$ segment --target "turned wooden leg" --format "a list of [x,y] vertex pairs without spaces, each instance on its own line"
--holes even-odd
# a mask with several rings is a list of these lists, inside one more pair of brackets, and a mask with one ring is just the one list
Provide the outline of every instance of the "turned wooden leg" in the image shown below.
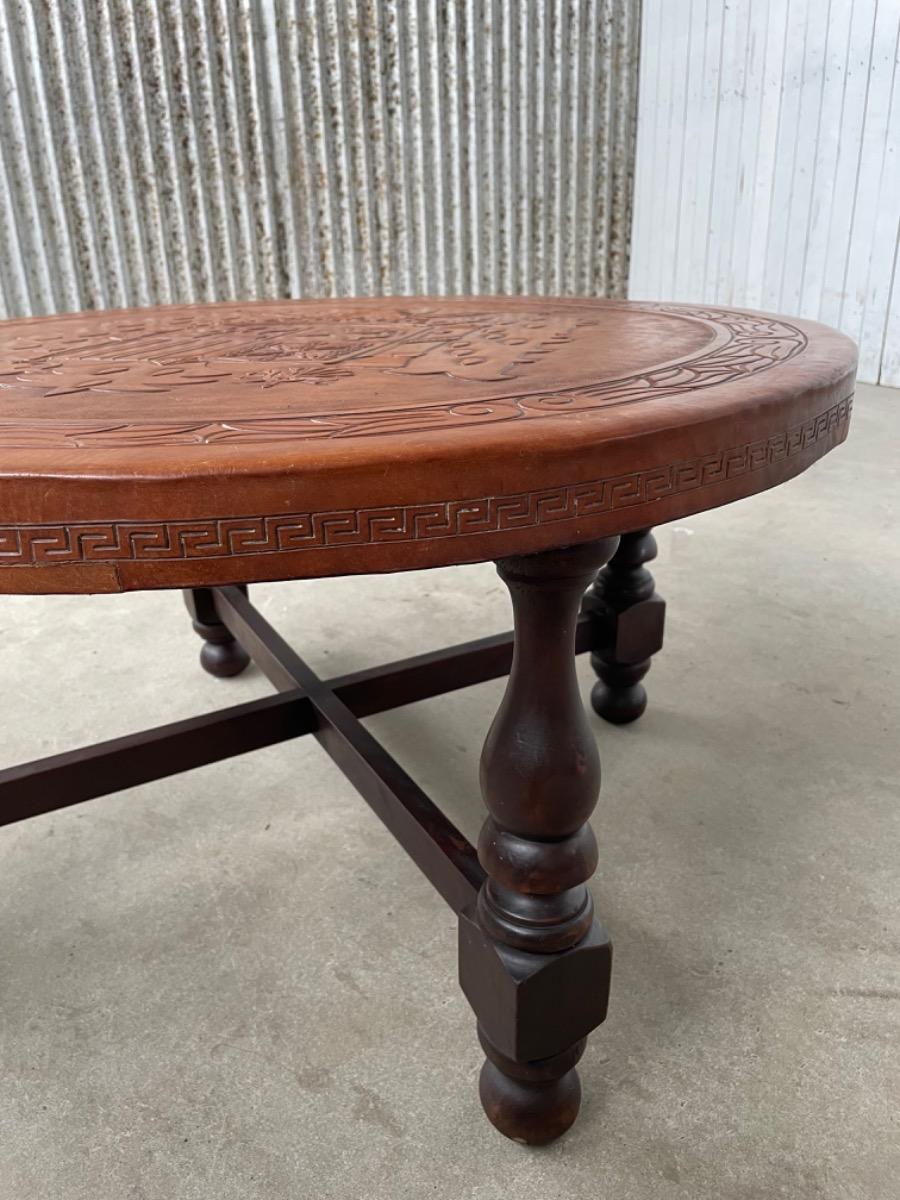
[[607,936],[593,918],[593,905],[586,884],[597,863],[597,845],[588,821],[601,783],[598,752],[579,693],[575,669],[574,642],[579,602],[593,574],[616,549],[615,537],[567,549],[501,560],[497,569],[511,592],[515,617],[514,658],[506,692],[485,743],[480,782],[489,814],[479,839],[479,858],[488,876],[473,911],[461,914],[459,978],[479,1020],[479,1035],[487,1056],[479,1091],[488,1118],[507,1137],[534,1145],[560,1136],[574,1122],[580,1103],[580,1086],[575,1069],[587,1033],[605,1018],[612,950]]
[[654,578],[644,564],[656,558],[657,548],[652,532],[647,529],[621,536],[619,547],[612,559],[599,573],[583,599],[583,610],[596,619],[602,647],[591,654],[591,663],[600,680],[592,690],[591,701],[593,709],[609,723],[623,724],[636,720],[646,710],[647,694],[642,682],[650,667],[652,657],[662,646],[666,602],[655,592]]
[[[217,616],[211,590],[207,588],[196,588],[183,591],[185,603],[192,618],[193,628],[204,641],[199,655],[201,666],[211,675],[222,678],[238,675],[246,668],[250,660],[249,656]],[[241,590],[246,594],[246,586],[241,586]]]

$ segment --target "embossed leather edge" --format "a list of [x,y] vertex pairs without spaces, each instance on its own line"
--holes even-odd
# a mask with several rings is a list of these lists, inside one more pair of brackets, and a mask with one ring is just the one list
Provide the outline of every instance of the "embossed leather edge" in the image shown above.
[[506,495],[365,508],[286,514],[175,520],[136,520],[0,525],[0,568],[180,561],[263,555],[493,533],[576,520],[714,485],[761,469],[806,451],[822,439],[844,431],[852,409],[852,393],[809,420],[772,436],[691,459],[621,475]]

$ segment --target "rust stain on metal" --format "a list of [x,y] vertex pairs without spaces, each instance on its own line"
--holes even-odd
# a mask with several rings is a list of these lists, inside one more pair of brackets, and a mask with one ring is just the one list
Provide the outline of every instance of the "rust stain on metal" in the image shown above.
[[640,0],[464,0],[439,4],[419,0],[148,0],[137,6],[128,0],[0,0],[0,315],[231,298],[428,293],[542,293],[624,296],[628,271]]

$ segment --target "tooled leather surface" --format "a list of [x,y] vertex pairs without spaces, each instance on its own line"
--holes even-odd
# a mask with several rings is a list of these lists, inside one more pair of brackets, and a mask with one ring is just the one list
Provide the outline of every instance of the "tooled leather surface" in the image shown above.
[[699,489],[757,471],[811,449],[818,441],[843,437],[853,401],[848,397],[808,421],[764,439],[661,467],[579,483],[514,494],[430,503],[181,521],[110,521],[0,526],[0,566],[33,566],[81,563],[154,562],[281,553],[446,538],[523,529],[545,524],[569,522]]
[[[405,301],[383,302],[373,309],[285,302],[87,314],[0,326],[0,448],[128,448],[225,444],[231,446],[330,439],[396,437],[427,430],[446,431],[511,421],[519,422],[695,393],[767,371],[801,354],[808,341],[802,330],[785,319],[721,309],[669,304],[559,301],[503,307]],[[699,350],[673,363],[655,360],[652,338],[642,367],[612,379],[573,382],[572,344],[600,314],[614,311],[684,319],[705,325],[711,336]],[[398,388],[402,402],[369,406],[359,402],[367,381],[377,376]],[[436,376],[447,379],[447,399],[432,403],[410,398],[410,382]],[[216,395],[223,389],[246,399],[244,415],[209,417]],[[528,386],[533,367],[550,357],[560,381],[551,388]],[[7,415],[12,399],[20,410],[29,398],[54,401],[53,416]],[[116,399],[125,416],[91,418],[91,397]],[[179,401],[183,416],[160,418],[152,413],[154,396]],[[190,411],[201,400],[204,414]]]

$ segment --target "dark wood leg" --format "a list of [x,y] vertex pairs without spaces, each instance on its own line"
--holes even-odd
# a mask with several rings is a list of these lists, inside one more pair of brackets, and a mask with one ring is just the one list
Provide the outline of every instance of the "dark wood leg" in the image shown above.
[[[250,662],[249,656],[220,619],[216,611],[213,592],[207,588],[196,588],[183,591],[185,603],[192,619],[193,628],[204,641],[200,653],[200,665],[211,675],[222,678],[239,675]],[[246,596],[247,588],[242,585],[241,590]]]
[[583,611],[598,622],[602,647],[591,654],[591,663],[600,680],[591,691],[591,704],[598,715],[615,725],[635,721],[646,710],[647,694],[642,682],[650,667],[652,655],[662,647],[665,611],[665,601],[656,593],[653,576],[644,564],[656,558],[657,545],[650,529],[622,535],[617,553],[601,571],[583,599]]
[[612,950],[607,936],[593,918],[593,905],[586,884],[597,863],[597,843],[587,822],[597,800],[600,778],[599,755],[579,693],[575,669],[575,639],[579,602],[594,573],[614,553],[616,538],[562,550],[502,560],[497,569],[511,592],[515,616],[515,651],[507,689],[486,741],[481,766],[482,789],[489,814],[479,840],[479,860],[487,875],[473,911],[461,913],[460,970],[461,984],[478,1017],[480,1039],[487,1055],[480,1082],[481,1101],[490,1120],[506,1136],[532,1145],[554,1140],[574,1122],[580,1103],[580,1086],[575,1069],[587,1033],[605,1018]]

